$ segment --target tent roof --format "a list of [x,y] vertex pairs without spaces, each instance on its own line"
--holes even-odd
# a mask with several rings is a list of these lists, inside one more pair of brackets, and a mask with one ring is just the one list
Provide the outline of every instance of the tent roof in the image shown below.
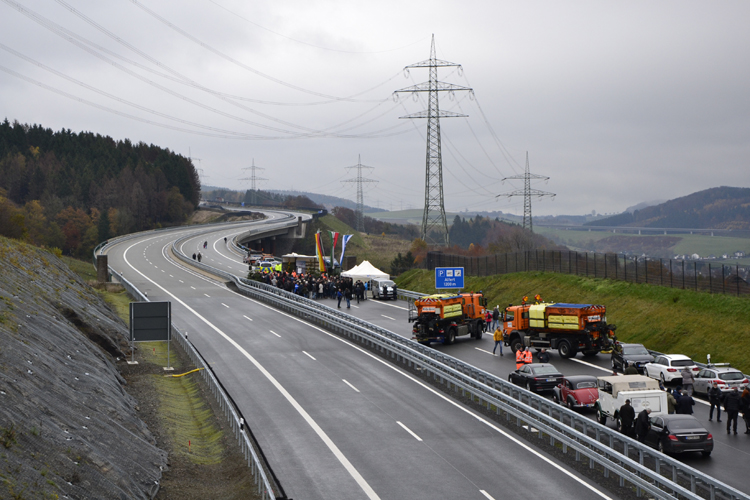
[[379,278],[383,278],[388,279],[390,276],[376,268],[368,261],[363,261],[362,263],[349,270],[342,273],[342,276],[356,278],[364,278],[368,279]]

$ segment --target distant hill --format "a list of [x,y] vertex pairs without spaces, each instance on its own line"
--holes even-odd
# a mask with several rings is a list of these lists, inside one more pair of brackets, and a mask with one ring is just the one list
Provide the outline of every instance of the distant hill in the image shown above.
[[[328,195],[306,192],[287,190],[269,190],[269,192],[291,196],[305,196],[314,202],[321,205],[330,210],[337,206],[339,206],[356,210],[356,202],[343,198]],[[364,205],[364,212],[370,213],[379,212],[384,212],[385,210],[380,208]]]
[[730,229],[731,230],[750,230],[750,188],[726,187],[717,187],[698,192],[653,206],[646,207],[641,209],[586,223],[589,226],[622,226],[664,228]]

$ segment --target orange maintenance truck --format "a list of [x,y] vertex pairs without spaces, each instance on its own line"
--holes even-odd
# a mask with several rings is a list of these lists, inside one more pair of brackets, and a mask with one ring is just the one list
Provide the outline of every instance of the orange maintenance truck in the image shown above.
[[469,335],[473,338],[481,339],[485,324],[484,318],[486,313],[487,300],[481,292],[477,293],[470,292],[456,295],[448,294],[437,294],[421,297],[413,302],[414,308],[410,308],[409,315],[409,322],[414,322],[413,331],[414,335],[413,340],[427,345],[431,342],[440,342],[446,344],[452,344],[457,336]]
[[502,325],[504,343],[516,352],[521,345],[536,348],[557,349],[562,358],[572,358],[581,350],[584,356],[592,356],[604,350],[610,350],[616,340],[614,332],[617,326],[606,324],[606,308],[601,305],[561,303],[544,303],[538,296],[537,304],[527,304],[525,300],[519,306],[510,306],[505,309],[505,318]]

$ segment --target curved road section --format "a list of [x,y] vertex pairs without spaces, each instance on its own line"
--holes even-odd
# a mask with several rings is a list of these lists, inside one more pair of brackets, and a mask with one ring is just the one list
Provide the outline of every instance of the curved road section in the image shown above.
[[[274,220],[217,227],[193,227],[175,231],[147,233],[108,246],[109,264],[148,295],[151,300],[172,302],[173,321],[204,356],[244,414],[289,498],[301,499],[453,498],[470,499],[498,499],[539,497],[593,499],[610,498],[609,494],[568,468],[522,442],[483,417],[389,363],[327,331],[229,290],[223,283],[183,265],[170,255],[172,242],[187,235],[195,235],[182,243],[186,255],[200,248],[205,263],[230,270],[243,277],[247,269],[223,242],[260,224],[272,225]],[[371,300],[360,305],[360,311],[382,307]],[[281,220],[284,214],[268,214]]]

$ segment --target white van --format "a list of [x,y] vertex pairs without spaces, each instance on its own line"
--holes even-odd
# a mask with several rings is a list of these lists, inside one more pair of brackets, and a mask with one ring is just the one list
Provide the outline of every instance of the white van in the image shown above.
[[619,408],[625,404],[625,399],[629,399],[636,415],[645,409],[651,409],[651,416],[662,413],[667,414],[667,393],[661,390],[657,380],[641,375],[625,375],[623,376],[614,376],[598,377],[598,394],[599,398],[596,403],[597,416],[599,423],[605,425],[609,417],[617,420],[619,429]]

